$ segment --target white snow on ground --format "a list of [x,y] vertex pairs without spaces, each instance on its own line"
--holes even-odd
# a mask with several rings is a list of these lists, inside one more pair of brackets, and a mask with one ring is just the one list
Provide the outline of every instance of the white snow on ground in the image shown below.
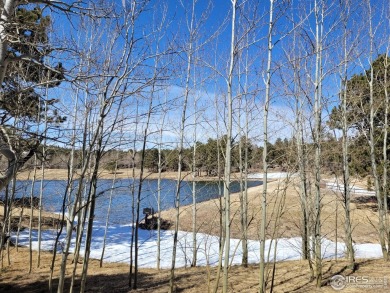
[[[118,225],[109,227],[107,235],[104,259],[107,262],[122,262],[129,263],[130,244],[132,225]],[[269,261],[273,261],[275,244],[276,244],[276,261],[293,260],[300,260],[301,238],[295,238],[283,238],[272,241],[266,240],[266,251],[270,252]],[[139,267],[155,268],[157,252],[157,232],[139,229]],[[215,236],[197,233],[198,265],[216,265],[218,261],[219,238]],[[192,232],[179,231],[177,251],[176,267],[190,266],[192,259]],[[170,268],[172,259],[173,231],[161,231],[161,268]],[[102,251],[104,231],[104,227],[96,222],[94,228],[90,254],[92,258],[100,259]],[[383,256],[379,244],[355,244],[356,258],[379,258]],[[53,250],[57,231],[45,229],[42,233],[41,245],[43,250]],[[242,252],[240,239],[231,239],[230,264],[240,264]],[[248,241],[249,263],[259,263],[260,242],[253,240]],[[336,253],[336,243],[324,238],[322,244],[323,258],[334,258]],[[20,232],[18,244],[27,246],[29,239],[29,229]],[[350,186],[352,194],[373,195],[376,193],[358,187]],[[267,178],[274,179],[279,179],[295,175],[283,172],[269,173]],[[335,182],[327,182],[325,187],[342,193],[344,186]],[[343,257],[346,248],[344,243],[338,242],[337,247],[337,257]],[[38,249],[37,230],[32,230],[33,249]],[[263,173],[254,173],[247,176],[252,179],[263,179]],[[63,249],[65,240],[63,234],[60,238],[59,252]],[[75,247],[75,239],[72,238],[71,253]],[[84,254],[84,243],[80,252]],[[11,239],[15,244],[15,235]]]
[[[129,263],[129,259],[131,230],[131,225],[123,225],[119,226],[111,226],[108,230],[104,260],[107,262],[122,262]],[[147,268],[156,268],[157,243],[157,231],[139,230],[139,266]],[[215,236],[199,233],[197,234],[198,248],[198,265],[204,266],[208,264],[215,265],[218,263],[218,256],[219,238]],[[277,240],[276,261],[291,260],[300,260],[301,238],[282,238]],[[179,267],[189,266],[192,258],[192,232],[187,232],[179,231],[178,240],[176,266]],[[170,268],[172,256],[173,238],[173,231],[161,231],[161,268]],[[381,258],[381,253],[380,244],[355,244],[356,258]],[[104,231],[104,227],[97,224],[93,231],[93,238],[90,257],[100,259],[101,255]],[[240,264],[242,251],[239,239],[231,239],[230,263],[235,264]],[[56,231],[52,230],[44,230],[42,236],[42,249],[51,251],[54,247],[54,242],[56,235]],[[250,240],[248,244],[250,263],[258,263],[259,259],[260,241]],[[323,238],[322,245],[323,258],[333,258],[335,255],[335,249],[336,243]],[[19,245],[28,245],[29,234],[29,230],[23,230],[19,237]],[[267,240],[266,245],[267,252],[271,246],[270,257],[270,261],[273,261],[273,256],[275,241]],[[345,249],[345,245],[339,242],[337,245],[337,253],[338,257],[343,257]],[[37,249],[37,230],[32,230],[33,249]],[[72,238],[72,242],[71,251],[75,246],[75,242]],[[63,246],[64,243],[64,237],[61,236],[60,241]],[[15,235],[12,240],[15,242]],[[84,249],[83,245],[82,254]]]
[[[298,175],[295,173],[280,172],[276,172],[274,173],[268,173],[267,176],[268,179],[281,179],[289,177],[294,177]],[[375,191],[369,191],[363,188],[358,187],[353,185],[350,185],[350,192],[355,194],[366,195],[375,195]],[[325,187],[336,192],[344,192],[344,185],[340,183],[334,182],[327,182]],[[260,179],[264,178],[264,173],[250,173],[252,174],[248,174],[248,178],[251,179]]]
[[[375,191],[369,191],[363,188],[357,187],[352,185],[349,189],[351,193],[365,195],[375,195]],[[334,182],[327,182],[326,184],[326,188],[338,192],[344,192],[344,185],[340,183]]]

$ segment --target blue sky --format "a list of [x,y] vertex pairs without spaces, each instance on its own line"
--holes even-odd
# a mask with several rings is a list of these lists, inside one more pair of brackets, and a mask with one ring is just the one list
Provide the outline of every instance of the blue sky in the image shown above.
[[[128,88],[135,88],[137,82],[152,73],[156,59],[152,57],[156,52],[157,44],[160,52],[167,52],[158,62],[158,66],[165,68],[157,85],[171,103],[170,110],[166,117],[165,141],[175,145],[177,141],[182,104],[185,90],[186,67],[189,32],[188,27],[192,1],[165,0],[167,1],[151,1],[135,22],[134,33],[137,41],[129,61],[132,65],[137,64],[137,58],[145,58],[128,77]],[[197,130],[197,138],[205,141],[210,137],[215,136],[216,123],[214,101],[216,96],[222,101],[227,92],[226,80],[229,57],[231,24],[230,20],[231,0],[206,1],[200,0],[196,3],[195,22],[199,29],[194,46],[199,48],[193,57],[190,81],[189,105],[187,112],[188,120],[186,128],[187,141],[191,141],[195,108],[191,105],[196,97],[200,108],[204,108],[199,116]],[[302,59],[301,77],[310,100],[313,96],[314,86],[311,81],[314,75],[314,57],[312,47],[315,20],[313,13],[308,14],[314,2],[293,0],[290,7],[279,7],[275,13],[283,13],[276,23],[273,37],[274,43],[283,36],[282,40],[276,44],[273,53],[270,127],[274,130],[272,139],[279,137],[291,137],[291,126],[294,120],[293,102],[287,91],[294,88],[293,73],[286,58],[287,54],[294,54]],[[241,37],[245,26],[251,23],[256,23],[256,27],[238,44],[241,48],[248,42],[252,43],[250,47],[243,50],[236,60],[234,83],[235,113],[238,113],[238,102],[246,87],[248,93],[245,97],[253,99],[256,111],[252,119],[253,134],[261,144],[262,112],[262,102],[264,98],[264,81],[266,57],[266,41],[268,14],[268,1],[250,1],[246,2],[238,1],[240,5],[237,22],[237,38]],[[87,30],[83,30],[79,16],[75,15],[68,19],[61,14],[53,14],[54,22],[52,37],[58,41],[65,40],[80,51],[93,53],[96,61],[94,72],[99,74],[108,58],[117,59],[123,54],[124,41],[119,34],[111,54],[104,54],[105,49],[116,34],[114,30],[123,24],[123,20],[107,26],[108,20],[98,21],[99,27],[86,26]],[[325,101],[323,115],[325,121],[331,108],[337,104],[340,81],[339,76],[339,66],[342,53],[340,42],[341,38],[341,12],[336,3],[326,7],[329,9],[325,19],[325,35],[323,61],[324,68],[323,97]],[[353,41],[357,39],[350,62],[349,74],[358,73],[368,66],[368,54],[367,19],[360,16],[366,12],[365,8],[355,4],[348,24],[350,47]],[[382,8],[386,0],[372,1],[374,14],[372,19],[375,26],[380,25],[375,36],[376,50],[374,54],[382,53],[384,49],[388,24],[385,20]],[[147,112],[148,98],[151,87],[148,86],[138,93],[128,95],[126,104],[128,115],[127,128],[129,132],[134,131],[134,104],[138,99],[139,113]],[[62,104],[71,111],[76,95],[75,88],[63,82],[60,90],[55,93],[62,97]],[[81,63],[83,55],[70,53],[56,55],[68,70]],[[300,46],[293,52],[292,40],[294,35],[290,30],[295,26],[291,19],[297,24],[301,18],[305,22],[295,30]],[[161,111],[152,115],[154,128],[149,133],[155,133],[162,115]],[[224,117],[221,109],[218,122],[220,131],[223,131]],[[155,95],[154,106],[160,105],[162,97]],[[114,2],[120,12],[123,2]],[[155,141],[154,135],[151,134],[151,146]],[[307,114],[310,110],[310,104],[307,100]],[[162,23],[163,29],[157,32],[157,28]],[[221,28],[219,34],[215,35],[216,28]],[[84,96],[83,90],[79,90],[79,95]],[[87,25],[93,23],[86,18]],[[245,71],[245,65],[249,65],[249,70]],[[181,5],[187,5],[187,12]],[[145,115],[138,122],[143,123]],[[114,61],[111,70],[115,70]],[[219,109],[224,107],[220,102]],[[204,15],[204,21],[200,23]]]

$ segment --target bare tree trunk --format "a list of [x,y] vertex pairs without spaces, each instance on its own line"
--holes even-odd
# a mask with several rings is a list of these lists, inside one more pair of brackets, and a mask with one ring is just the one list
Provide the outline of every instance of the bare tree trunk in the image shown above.
[[[8,62],[6,58],[8,53],[8,47],[7,26],[9,22],[9,18],[14,15],[15,11],[18,1],[14,0],[4,0],[2,6],[0,18],[1,19],[0,30],[0,83],[2,86]],[[4,188],[4,186],[0,186],[0,190]]]
[[[239,141],[239,160],[240,182],[240,216],[242,256],[242,266],[247,267],[248,265],[248,239],[247,235],[248,223],[248,217],[247,213],[248,211],[247,188],[247,179],[248,157],[248,112],[247,87],[248,79],[248,54],[247,52],[245,63],[245,74],[244,91],[242,94],[238,93],[240,97],[239,101],[238,124],[238,133],[242,134]],[[245,97],[245,123],[244,132],[241,124],[241,116],[242,102]],[[241,84],[241,68],[239,65],[239,70],[238,83]]]
[[232,119],[233,87],[233,75],[236,53],[236,20],[237,0],[231,0],[232,6],[231,31],[230,49],[228,78],[227,81],[227,102],[228,106],[227,121],[227,126],[226,143],[225,156],[224,179],[224,203],[225,213],[224,215],[225,235],[223,277],[223,293],[228,292],[228,275],[230,252],[230,224],[231,226],[230,217],[230,181],[231,165],[232,131]]
[[192,2],[191,18],[189,26],[189,30],[190,36],[188,45],[189,47],[187,53],[187,65],[186,74],[185,89],[183,105],[181,117],[180,132],[179,146],[178,153],[178,170],[176,187],[175,194],[175,226],[173,243],[172,260],[170,272],[169,292],[172,293],[175,291],[174,284],[175,275],[176,251],[178,240],[179,217],[180,213],[180,190],[182,178],[181,177],[183,158],[184,130],[186,119],[187,104],[189,96],[190,88],[190,80],[194,49],[193,50],[194,43],[195,7],[196,1],[194,0]]
[[[38,250],[37,261],[37,265],[38,269],[40,266],[41,250],[41,246],[42,224],[42,207],[43,193],[44,185],[45,171],[46,149],[46,139],[44,139],[43,142],[42,148],[41,171],[40,192],[39,196],[38,217]],[[44,131],[44,135],[46,138],[47,120],[47,102],[45,102],[44,126],[45,132]],[[46,86],[46,96],[48,93],[48,89]]]
[[267,213],[267,200],[268,158],[268,151],[267,147],[268,141],[268,116],[270,100],[271,72],[272,53],[273,45],[272,38],[274,22],[273,19],[274,0],[270,0],[268,31],[267,39],[268,43],[267,72],[266,70],[266,87],[264,107],[263,120],[263,189],[261,203],[261,216],[260,239],[260,269],[259,292],[262,293],[266,291],[265,257],[266,224],[267,218],[266,211]]
[[[115,187],[116,180],[117,174],[118,163],[119,157],[119,152],[117,152],[117,154],[115,162],[114,177],[112,181],[110,193],[108,206],[106,219],[105,228],[103,239],[102,250],[100,261],[100,267],[104,266],[103,265],[103,261],[105,250],[107,234],[107,231],[109,226],[109,222],[111,210],[112,200]],[[120,145],[121,145],[120,141],[119,144]]]
[[[384,81],[385,103],[385,115],[383,141],[383,162],[384,160],[383,169],[383,181],[384,203],[385,225],[385,232],[388,246],[390,242],[390,227],[388,211],[388,188],[389,190],[388,181],[388,172],[387,172],[389,165],[387,155],[388,145],[387,141],[388,137],[388,130],[389,124],[388,120],[389,110],[389,105],[388,82],[388,76],[387,78],[388,72],[389,64],[388,47],[385,55],[384,68]],[[388,247],[387,255],[388,253],[388,260],[390,256],[390,248]]]
[[196,165],[197,159],[196,161],[197,141],[197,137],[196,133],[197,129],[197,97],[198,96],[194,97],[194,121],[193,144],[193,148],[192,175],[193,182],[192,183],[192,219],[193,241],[193,251],[191,267],[196,267],[197,263],[197,218],[196,185],[196,175],[197,169]]
[[32,271],[32,232],[34,209],[33,201],[34,195],[34,188],[36,180],[37,168],[36,169],[37,159],[35,154],[34,159],[34,165],[33,176],[31,184],[30,197],[30,212],[29,231],[29,269],[28,273],[30,274]]
[[[95,132],[93,135],[90,145],[90,154],[94,149],[95,156],[93,170],[90,183],[88,202],[89,209],[88,222],[86,234],[85,247],[81,279],[80,292],[85,292],[89,261],[92,238],[93,226],[95,214],[95,209],[97,193],[97,187],[99,167],[107,143],[110,139],[110,135],[114,130],[118,120],[119,112],[123,99],[119,97],[119,102],[114,99],[118,97],[116,91],[121,85],[121,77],[116,82],[111,89],[110,86],[113,79],[109,78],[100,98],[100,103],[99,116]],[[118,106],[110,127],[107,131],[108,135],[104,133],[105,129],[104,127],[107,115],[112,108],[114,102],[118,102]],[[108,89],[113,90],[113,92],[108,92]]]
[[212,293],[217,293],[219,287],[219,283],[222,266],[222,261],[224,245],[224,230],[223,207],[223,203],[221,183],[221,174],[220,141],[219,134],[218,111],[218,106],[217,108],[218,103],[217,96],[215,96],[216,126],[216,131],[217,135],[216,139],[217,143],[217,172],[218,178],[219,210],[219,254],[218,259],[216,279],[214,288]]
[[369,138],[368,140],[370,148],[370,154],[371,166],[372,174],[374,178],[375,193],[377,200],[378,204],[379,226],[379,238],[383,257],[386,261],[389,259],[388,250],[386,243],[385,218],[383,198],[381,194],[381,187],[379,181],[379,174],[378,174],[375,149],[376,143],[374,135],[375,129],[374,118],[375,120],[374,97],[374,69],[373,65],[374,43],[374,34],[372,20],[373,18],[370,1],[366,1],[368,7],[369,27],[370,49],[369,59],[371,68],[370,69],[370,76],[367,76],[369,85],[369,104],[370,108],[369,121]]
[[314,108],[315,124],[314,128],[315,160],[315,214],[314,237],[315,276],[316,280],[316,287],[320,289],[322,280],[322,264],[321,241],[321,191],[320,187],[321,179],[321,114],[322,106],[321,108],[322,86],[322,36],[323,28],[324,6],[324,2],[320,5],[317,0],[315,2],[316,35],[315,39],[316,43],[315,52],[316,60],[315,79]]
[[[163,116],[161,122],[161,127],[159,132],[160,135],[158,147],[158,176],[157,189],[158,187],[157,193],[158,191],[157,200],[157,210],[158,214],[157,223],[157,269],[160,270],[161,254],[161,176],[163,167],[162,154],[162,150],[163,132],[163,128],[165,121],[166,111],[164,108],[163,112]],[[165,105],[167,101],[165,99]]]
[[134,250],[135,254],[134,259],[134,275],[129,277],[133,278],[132,287],[133,290],[137,289],[138,283],[138,237],[140,217],[140,208],[141,202],[142,186],[144,178],[144,167],[145,157],[146,145],[150,120],[152,110],[153,98],[153,94],[150,98],[146,125],[144,129],[143,140],[143,144],[141,152],[140,170],[138,186],[137,194],[136,207],[135,214],[136,212],[134,243],[135,243]]
[[131,222],[132,224],[131,229],[130,250],[129,276],[129,285],[130,289],[132,287],[133,265],[134,260],[133,259],[134,244],[135,226],[135,199],[136,201],[135,194],[135,167],[136,145],[136,138],[138,131],[138,100],[136,108],[137,110],[136,114],[135,131],[135,135],[133,143],[132,158],[132,183],[130,188],[132,205],[131,206]]
[[[66,220],[67,222],[66,231],[65,246],[62,255],[60,270],[59,283],[57,291],[58,293],[62,293],[64,290],[65,275],[66,271],[67,260],[70,248],[74,222],[76,214],[82,207],[78,204],[81,202],[81,198],[85,182],[84,181],[91,157],[91,151],[87,152],[86,148],[87,144],[87,133],[89,122],[90,109],[88,107],[85,112],[84,122],[83,141],[83,147],[82,151],[83,155],[82,162],[82,168],[80,176],[78,180],[78,185],[73,204],[70,209],[69,214]],[[72,183],[73,177],[72,179],[73,173],[69,172],[73,169],[73,166],[69,166],[69,171],[68,186],[64,197],[63,208],[63,219],[65,212],[66,196],[68,195],[70,201]],[[79,234],[81,237],[82,231],[81,227],[84,221],[80,221],[80,217],[78,220],[78,232],[76,236],[77,237],[76,246],[76,256],[77,254],[77,245],[80,245],[80,239]],[[71,158],[70,162],[72,162],[74,153],[71,153]],[[77,259],[75,259],[75,265],[77,265]],[[77,114],[77,109],[75,106],[75,110]],[[75,117],[74,123],[76,123],[76,119]],[[84,206],[83,210],[87,208]],[[53,266],[54,264],[54,257],[53,259]],[[50,277],[50,282],[52,279]],[[72,291],[73,286],[71,286]],[[54,267],[51,268],[54,270]]]
[[[346,253],[349,261],[349,265],[350,269],[354,270],[355,266],[355,255],[353,246],[352,231],[351,219],[350,212],[350,188],[349,165],[348,127],[347,112],[347,106],[348,72],[347,74],[348,66],[347,37],[347,15],[343,16],[344,24],[343,46],[344,50],[344,61],[343,59],[344,66],[342,80],[342,126],[342,141],[343,163],[343,173],[344,195],[345,226],[345,234],[347,251]],[[346,14],[348,13],[349,7],[344,8]],[[336,251],[336,258],[337,256],[337,249]],[[337,237],[336,242],[337,244]]]
[[98,139],[97,152],[95,160],[95,164],[90,184],[90,190],[88,200],[89,206],[87,232],[86,230],[85,250],[83,262],[82,274],[81,278],[80,293],[85,292],[87,276],[89,262],[91,242],[92,242],[93,223],[94,221],[96,200],[99,163],[101,157],[102,137],[103,125],[102,123],[98,130],[100,138]]
[[[302,252],[302,258],[310,262],[309,235],[309,231],[308,202],[307,204],[308,196],[307,183],[306,166],[306,162],[305,145],[303,133],[303,119],[302,106],[300,100],[299,93],[296,92],[295,100],[296,106],[296,138],[297,154],[298,166],[300,182],[299,193],[300,197],[301,215],[301,222]],[[294,70],[294,77],[295,83],[298,83],[296,70]]]

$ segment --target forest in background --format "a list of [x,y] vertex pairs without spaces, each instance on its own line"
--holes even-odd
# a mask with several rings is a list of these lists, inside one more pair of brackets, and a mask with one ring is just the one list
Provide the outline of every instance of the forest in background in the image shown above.
[[[242,265],[248,266],[248,201],[246,184],[250,170],[262,171],[264,183],[258,208],[261,218],[258,230],[260,244],[259,293],[272,288],[265,248],[268,225],[276,219],[269,218],[268,171],[275,167],[297,175],[301,213],[302,259],[306,259],[310,270],[309,279],[321,288],[323,277],[321,242],[323,238],[321,212],[324,208],[323,177],[325,173],[342,178],[341,202],[344,213],[346,257],[352,272],[356,267],[350,206],[351,196],[351,176],[368,176],[377,203],[378,235],[384,260],[389,260],[390,223],[388,214],[389,88],[390,9],[386,0],[361,2],[324,0],[304,1],[270,0],[266,2],[233,0],[219,2],[203,0],[181,1],[124,0],[120,1],[26,1],[4,0],[1,5],[0,42],[0,149],[2,170],[0,180],[4,209],[1,229],[1,249],[12,232],[11,221],[18,172],[28,167],[31,171],[31,184],[41,184],[50,168],[67,168],[68,176],[63,198],[62,222],[57,239],[63,232],[67,239],[62,247],[60,263],[56,263],[57,248],[53,250],[53,261],[50,271],[49,288],[63,293],[72,237],[76,237],[76,248],[73,254],[74,268],[70,283],[80,282],[80,291],[84,292],[87,279],[100,170],[107,169],[113,173],[126,165],[139,180],[128,188],[133,201],[134,221],[129,272],[129,288],[138,289],[138,228],[142,216],[140,208],[142,184],[148,171],[160,174],[167,170],[176,172],[174,237],[169,292],[175,291],[175,263],[180,214],[180,192],[182,171],[190,171],[194,179],[199,171],[221,178],[224,182],[220,204],[220,253],[215,291],[228,292],[229,260],[231,227],[230,185],[232,172],[240,173],[240,224],[243,254]],[[197,247],[196,226],[198,209],[194,192],[192,205],[193,247]],[[42,193],[31,192],[31,210],[34,197],[38,197],[38,229],[41,234]],[[59,266],[58,285],[53,288],[54,266]],[[80,279],[75,278],[78,261],[82,262]],[[29,273],[32,269],[32,246],[30,241]],[[81,241],[85,241],[85,253],[80,255]],[[192,266],[196,266],[197,255],[194,249]],[[293,182],[288,177],[283,184]]]
[[[183,149],[183,162],[182,171],[195,171],[197,176],[218,176],[217,158],[223,156],[225,143],[224,136],[218,141],[214,139],[208,139],[206,143],[196,142],[197,149],[195,167],[192,167],[194,163],[192,159],[193,145]],[[274,171],[290,172],[294,173],[298,171],[298,164],[295,139],[277,138],[274,143],[268,143],[268,168]],[[122,150],[110,149],[103,154],[101,168],[114,174],[116,169],[140,169],[141,161],[141,153],[133,150]],[[45,169],[67,169],[71,149],[53,146],[48,146],[45,151],[45,159],[38,155],[36,160],[30,159],[21,171],[33,171],[35,166],[40,169],[43,163]],[[322,143],[323,147],[323,173],[331,175],[341,175],[342,165],[342,140],[329,135]],[[350,162],[351,174],[362,179],[370,175],[371,166],[368,160],[357,159],[364,157],[368,158],[367,149],[362,148],[361,145],[353,144],[350,148],[356,155],[350,156],[355,159]],[[248,171],[254,173],[262,170],[262,157],[263,147],[255,145],[248,140]],[[178,149],[161,149],[161,156],[162,172],[169,171],[178,172]],[[144,166],[148,172],[158,173],[158,164],[159,154],[157,148],[145,149]],[[240,140],[245,140],[245,136],[237,142],[232,142],[232,172],[239,172],[240,152]],[[75,168],[81,168],[81,152],[75,149]],[[305,146],[311,154],[314,146],[308,142]],[[220,162],[219,170],[224,170],[223,162]],[[4,169],[6,162],[2,161]],[[240,158],[244,160],[243,153]]]

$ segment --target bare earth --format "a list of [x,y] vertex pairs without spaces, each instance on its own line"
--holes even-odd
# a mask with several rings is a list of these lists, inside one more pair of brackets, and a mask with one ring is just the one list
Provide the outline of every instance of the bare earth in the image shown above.
[[[7,264],[8,255],[4,250],[0,279],[0,292],[46,292],[48,282],[49,270],[52,255],[48,252],[43,253],[40,268],[36,268],[36,252],[33,252],[33,272],[28,275],[28,249],[22,248],[9,247],[11,265]],[[276,180],[268,183],[268,193],[269,197],[268,208],[268,237],[278,238],[299,236],[300,216],[299,196],[297,192],[298,186],[293,180],[286,185],[283,181]],[[87,284],[87,292],[129,292],[128,285],[128,276],[129,266],[124,264],[107,263],[101,268],[96,260],[92,260],[89,269],[89,278]],[[307,262],[303,261],[287,261],[276,264],[274,292],[316,292],[313,282],[310,282],[310,274]],[[344,260],[333,261],[324,261],[324,287],[317,292],[336,292],[328,284],[328,279],[337,274],[377,278],[390,277],[390,264],[380,260],[368,260],[358,259],[358,270],[351,274]],[[339,194],[323,188],[322,233],[328,239],[344,242],[344,212]],[[176,275],[177,292],[211,292],[215,283],[216,267],[201,267],[197,268],[177,269]],[[378,243],[377,233],[374,227],[378,225],[377,215],[374,209],[353,203],[351,204],[354,241],[358,243]],[[247,268],[235,266],[230,269],[229,280],[229,292],[258,292],[258,269],[255,265]],[[219,235],[219,213],[220,203],[217,199],[197,204],[197,231],[201,232]],[[140,282],[138,292],[168,292],[169,270],[140,269]],[[250,224],[248,234],[250,239],[258,239],[258,233],[260,225],[260,201],[262,185],[248,190]],[[233,194],[231,199],[232,205],[232,237],[239,238],[241,234],[240,227],[240,207],[239,194]],[[180,214],[180,230],[192,231],[192,206],[181,207]],[[45,175],[45,179],[66,179],[66,170],[50,170]],[[390,292],[390,284],[383,288],[363,288],[368,292]],[[175,214],[174,210],[162,211],[162,218],[173,220]],[[362,292],[362,288],[344,288],[341,292]],[[177,173],[164,173],[164,178],[176,179]],[[122,178],[130,178],[127,170],[121,173]],[[102,178],[112,178],[112,174],[102,173]],[[58,276],[59,256],[58,258],[54,277]],[[157,174],[151,174],[149,178],[156,178]],[[28,177],[25,173],[19,179]],[[72,267],[69,263],[69,274]]]

